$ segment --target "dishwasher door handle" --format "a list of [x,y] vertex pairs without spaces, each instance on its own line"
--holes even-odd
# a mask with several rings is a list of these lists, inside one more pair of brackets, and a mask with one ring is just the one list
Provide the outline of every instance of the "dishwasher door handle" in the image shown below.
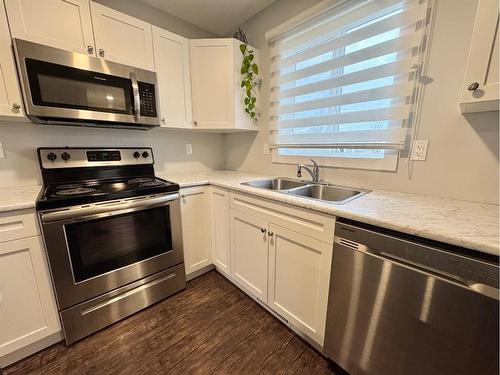
[[[397,257],[392,254],[372,249],[364,245],[343,239],[339,237],[335,237],[335,246],[342,246],[348,249],[365,253],[365,254],[377,257],[389,262],[395,263],[414,271],[423,273],[430,277],[436,277],[461,287],[466,288],[474,292],[500,301],[499,294],[499,289],[492,286],[481,283],[457,276],[442,272],[439,270],[426,265],[421,264]],[[356,248],[352,247],[355,243]]]

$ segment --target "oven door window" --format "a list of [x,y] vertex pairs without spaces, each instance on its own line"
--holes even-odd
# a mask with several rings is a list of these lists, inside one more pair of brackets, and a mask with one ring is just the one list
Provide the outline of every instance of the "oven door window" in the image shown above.
[[65,66],[32,59],[25,59],[33,105],[41,106],[98,111],[102,112],[133,115],[132,99],[133,95],[131,80],[124,78]]
[[65,226],[66,235],[73,271],[75,282],[79,282],[84,280],[173,250],[172,245],[169,205],[163,207],[134,212],[90,221],[70,224]]

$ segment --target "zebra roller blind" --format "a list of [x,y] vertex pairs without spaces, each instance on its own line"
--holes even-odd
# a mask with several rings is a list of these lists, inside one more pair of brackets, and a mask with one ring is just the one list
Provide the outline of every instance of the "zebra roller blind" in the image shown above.
[[278,151],[280,155],[383,157],[385,150],[398,150],[403,147],[407,128],[410,121],[416,97],[416,79],[422,56],[425,25],[428,3],[423,0],[398,1],[394,0],[366,0],[362,1],[346,1],[271,40],[270,45],[270,146]]

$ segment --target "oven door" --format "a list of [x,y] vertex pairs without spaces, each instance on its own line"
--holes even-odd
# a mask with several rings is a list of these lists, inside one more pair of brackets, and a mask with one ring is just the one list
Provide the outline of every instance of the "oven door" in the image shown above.
[[110,291],[183,262],[182,235],[180,213],[179,194],[175,193],[152,197],[105,203],[66,210],[41,212],[40,218],[54,285],[60,310]]
[[72,122],[81,124],[108,125],[127,125],[127,127],[148,128],[159,125],[157,110],[157,96],[155,91],[156,73],[76,53],[62,50],[17,39],[13,39],[27,116],[35,122],[61,123]]

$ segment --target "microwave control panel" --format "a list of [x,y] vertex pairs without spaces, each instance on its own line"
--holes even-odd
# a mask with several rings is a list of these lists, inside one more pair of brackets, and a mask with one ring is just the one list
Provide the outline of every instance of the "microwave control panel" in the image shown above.
[[156,101],[155,90],[155,85],[143,82],[138,82],[140,100],[141,104],[140,113],[141,116],[152,117],[157,117]]

